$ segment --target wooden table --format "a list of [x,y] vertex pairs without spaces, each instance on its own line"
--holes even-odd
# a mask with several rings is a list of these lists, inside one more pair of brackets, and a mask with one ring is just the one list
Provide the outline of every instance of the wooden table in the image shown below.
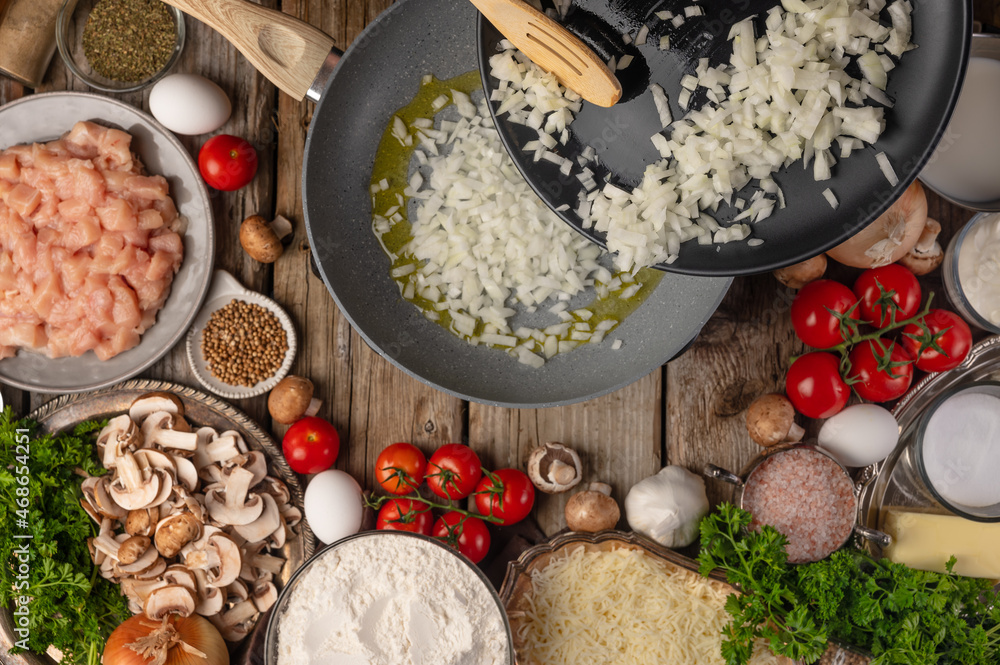
[[[542,441],[561,441],[575,448],[584,458],[586,480],[608,481],[621,501],[631,485],[671,462],[699,470],[707,461],[738,470],[756,454],[757,446],[747,438],[744,422],[746,406],[761,393],[782,389],[789,357],[804,349],[793,334],[787,313],[794,294],[767,274],[738,279],[693,346],[683,356],[614,394],[571,406],[539,410],[494,408],[456,399],[412,379],[367,347],[337,308],[321,280],[311,274],[308,243],[303,223],[300,181],[304,142],[313,106],[278,93],[227,41],[194,19],[187,18],[188,42],[176,71],[198,73],[218,82],[234,102],[234,115],[221,130],[247,138],[257,149],[261,164],[254,182],[236,193],[212,193],[218,243],[216,265],[233,273],[249,288],[271,295],[289,311],[302,341],[293,371],[312,379],[325,402],[320,415],[333,421],[343,437],[338,465],[371,488],[374,458],[389,443],[409,440],[427,451],[447,442],[468,442],[490,467],[523,466],[529,451]],[[263,0],[263,4],[307,20],[334,37],[339,48],[346,48],[368,23],[391,4],[391,0]],[[278,212],[295,221],[294,243],[273,267],[262,266],[245,256],[237,240],[238,223],[255,212],[269,218]],[[143,375],[195,386],[181,344]],[[973,214],[930,195],[930,214],[944,225],[944,243]],[[538,524],[549,534],[563,528],[564,496],[542,496],[537,505]],[[40,91],[86,89],[55,57]],[[22,414],[56,396],[45,394],[27,394],[4,387],[4,399]],[[271,425],[264,396],[234,403],[266,427]],[[1000,0],[974,0],[977,19],[1000,26]],[[0,77],[0,104],[31,92]],[[148,111],[148,91],[121,98]],[[728,495],[726,487],[709,482],[709,494],[714,503]],[[194,155],[205,137],[181,137]],[[833,268],[830,273],[852,279],[855,272]],[[937,277],[922,281],[940,293]],[[285,429],[272,425],[271,432],[280,437]]]

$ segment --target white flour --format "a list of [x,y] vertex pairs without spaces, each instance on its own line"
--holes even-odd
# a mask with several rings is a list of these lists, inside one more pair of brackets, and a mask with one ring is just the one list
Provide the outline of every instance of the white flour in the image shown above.
[[439,548],[418,539],[396,534],[353,540],[328,552],[307,571],[297,585],[278,626],[278,665],[503,665],[509,661],[507,641],[501,611],[483,582],[462,561]]

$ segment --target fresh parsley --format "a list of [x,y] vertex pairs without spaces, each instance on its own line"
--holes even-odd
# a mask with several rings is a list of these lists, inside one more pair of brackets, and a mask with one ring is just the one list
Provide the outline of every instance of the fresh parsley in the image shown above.
[[786,537],[770,526],[750,531],[751,514],[730,504],[724,504],[701,522],[700,572],[705,575],[718,567],[742,593],[729,596],[725,607],[733,619],[724,631],[722,654],[728,665],[743,665],[749,661],[755,639],[764,639],[774,653],[810,663],[819,659],[832,637],[872,653],[872,665],[952,664],[973,665],[1000,665],[1000,602],[989,581],[963,577],[950,573],[955,558],[948,563],[948,574],[919,571],[885,559],[877,560],[857,549],[845,548],[816,563],[789,565],[785,551]]
[[[104,423],[89,421],[82,423],[69,433],[39,435],[39,424],[26,419],[16,420],[8,407],[0,415],[0,592],[0,604],[12,610],[24,599],[29,599],[27,613],[29,635],[27,645],[31,651],[44,652],[51,644],[63,653],[62,663],[98,665],[107,635],[131,614],[117,587],[99,576],[87,549],[87,539],[97,535],[97,528],[80,506],[82,474],[99,475],[105,472],[96,458],[93,439]],[[26,543],[28,579],[19,578],[19,571]],[[23,494],[18,491],[25,476],[28,484],[27,506]]]

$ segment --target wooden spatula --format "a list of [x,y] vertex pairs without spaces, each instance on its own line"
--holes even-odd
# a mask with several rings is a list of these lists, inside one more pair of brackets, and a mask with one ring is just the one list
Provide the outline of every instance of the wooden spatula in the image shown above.
[[558,23],[521,0],[471,0],[472,4],[512,43],[536,64],[555,75],[562,84],[593,104],[604,107],[611,107],[620,99],[622,92],[621,85],[613,73],[589,47]]

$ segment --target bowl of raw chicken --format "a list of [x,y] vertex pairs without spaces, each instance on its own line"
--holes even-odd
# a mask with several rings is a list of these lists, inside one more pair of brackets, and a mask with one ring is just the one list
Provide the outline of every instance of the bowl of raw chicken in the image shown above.
[[86,93],[60,92],[28,96],[0,107],[0,323],[0,382],[30,391],[67,393],[94,390],[132,377],[157,361],[183,337],[206,295],[213,269],[214,237],[209,195],[195,163],[177,138],[144,112],[117,100]]

